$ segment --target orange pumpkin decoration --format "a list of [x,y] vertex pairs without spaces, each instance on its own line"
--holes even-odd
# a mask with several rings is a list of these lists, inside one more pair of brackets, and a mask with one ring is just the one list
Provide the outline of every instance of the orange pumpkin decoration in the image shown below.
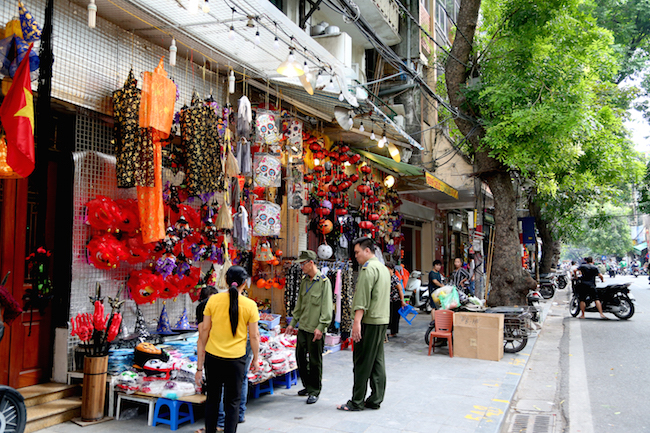
[[265,280],[262,278],[261,278],[257,280],[256,284],[258,288],[264,288],[266,285],[266,280]]
[[323,219],[319,221],[318,225],[319,229],[323,234],[327,234],[333,231],[333,224],[330,220],[324,219]]
[[277,250],[275,254],[276,254],[277,257],[282,257],[283,255],[283,251],[281,250]]

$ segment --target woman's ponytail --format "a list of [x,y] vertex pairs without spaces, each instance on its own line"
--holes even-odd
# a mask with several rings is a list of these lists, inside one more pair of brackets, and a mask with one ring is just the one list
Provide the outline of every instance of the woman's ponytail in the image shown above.
[[231,266],[226,272],[226,281],[229,286],[230,305],[229,306],[229,315],[233,337],[235,336],[239,321],[239,303],[238,296],[239,298],[238,287],[241,286],[245,282],[248,277],[247,271],[241,266]]
[[238,298],[239,294],[237,289],[238,285],[235,281],[230,285],[229,290],[230,301],[229,310],[229,315],[232,333],[234,337],[238,326],[239,316],[239,303]]

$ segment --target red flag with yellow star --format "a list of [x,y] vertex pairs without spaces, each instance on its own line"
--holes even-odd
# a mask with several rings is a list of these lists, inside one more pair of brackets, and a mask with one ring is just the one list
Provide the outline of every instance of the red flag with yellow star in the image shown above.
[[34,117],[33,96],[31,88],[29,60],[29,54],[32,48],[32,44],[18,67],[11,86],[0,108],[0,120],[6,132],[7,152],[7,164],[19,175],[24,178],[28,177],[33,171],[35,166],[34,127]]

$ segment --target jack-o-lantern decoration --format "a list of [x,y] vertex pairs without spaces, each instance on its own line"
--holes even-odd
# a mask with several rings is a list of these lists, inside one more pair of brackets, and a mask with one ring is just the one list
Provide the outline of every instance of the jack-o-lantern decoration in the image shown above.
[[319,230],[324,234],[328,234],[332,232],[333,228],[333,222],[327,219],[323,219],[319,221],[318,226]]

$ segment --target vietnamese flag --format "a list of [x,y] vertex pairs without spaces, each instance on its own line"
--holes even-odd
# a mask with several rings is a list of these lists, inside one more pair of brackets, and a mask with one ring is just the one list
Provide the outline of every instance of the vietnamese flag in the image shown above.
[[29,60],[29,54],[32,48],[32,43],[23,58],[14,76],[12,84],[0,108],[0,119],[6,133],[7,153],[7,163],[19,176],[26,178],[33,172],[35,165],[34,126],[34,117],[33,96],[31,88]]

